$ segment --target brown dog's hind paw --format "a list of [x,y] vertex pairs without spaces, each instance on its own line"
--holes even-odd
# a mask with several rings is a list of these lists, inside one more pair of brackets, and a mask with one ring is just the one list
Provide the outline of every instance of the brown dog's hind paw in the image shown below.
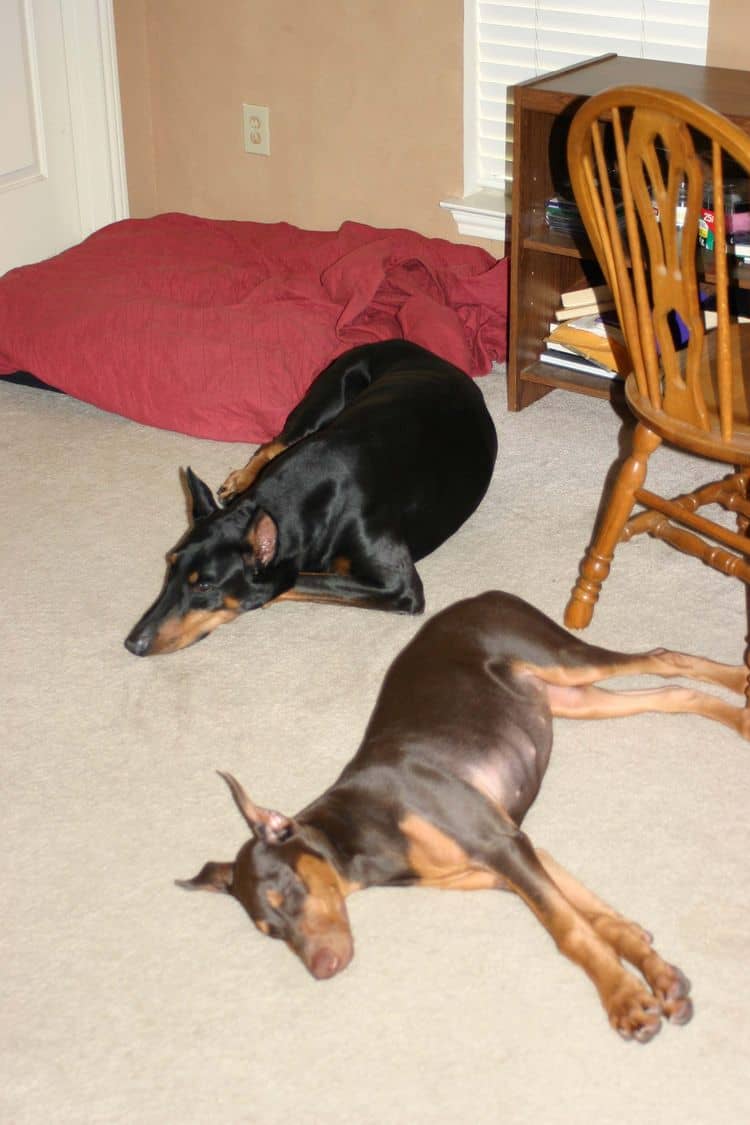
[[750,741],[750,707],[746,706],[738,710],[737,719],[737,731],[744,740]]

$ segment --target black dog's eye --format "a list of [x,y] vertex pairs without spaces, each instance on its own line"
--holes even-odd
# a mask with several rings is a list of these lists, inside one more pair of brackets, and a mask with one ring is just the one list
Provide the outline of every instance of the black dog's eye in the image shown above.
[[206,593],[213,589],[213,585],[211,583],[204,581],[198,581],[195,585],[195,589],[201,593]]

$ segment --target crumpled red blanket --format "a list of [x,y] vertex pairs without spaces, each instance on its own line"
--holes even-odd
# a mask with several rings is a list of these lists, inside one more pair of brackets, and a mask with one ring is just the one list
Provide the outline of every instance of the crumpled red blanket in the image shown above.
[[74,247],[46,261],[12,270],[0,279],[0,376],[22,370],[76,397],[136,421],[197,436],[227,441],[260,442],[274,437],[315,376],[340,353],[362,343],[403,336],[426,347],[474,375],[486,373],[506,352],[507,264],[479,248],[424,237],[408,230],[382,230],[349,221],[333,232],[308,231],[283,223],[216,221],[175,213],[111,224]]

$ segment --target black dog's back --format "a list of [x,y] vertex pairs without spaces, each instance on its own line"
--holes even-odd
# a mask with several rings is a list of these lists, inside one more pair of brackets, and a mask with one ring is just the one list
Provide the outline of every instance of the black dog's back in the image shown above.
[[[302,403],[291,413],[278,440],[291,448],[268,467],[257,488],[261,504],[273,479],[289,475],[284,462],[293,452],[297,472],[302,459],[308,461],[312,480],[316,465],[329,464],[328,481],[340,476],[357,494],[345,498],[349,510],[379,512],[384,529],[403,539],[414,562],[431,553],[456,531],[479,505],[489,485],[497,454],[496,430],[479,387],[466,373],[422,347],[401,339],[356,348],[332,363],[315,380]],[[304,454],[298,443],[306,436],[309,447]],[[347,472],[336,474],[336,462]]]
[[364,391],[383,376],[408,371],[453,373],[464,379],[468,378],[463,371],[423,347],[402,339],[392,339],[351,349],[335,359],[314,379],[301,401],[289,414],[277,439],[289,445],[327,426]]

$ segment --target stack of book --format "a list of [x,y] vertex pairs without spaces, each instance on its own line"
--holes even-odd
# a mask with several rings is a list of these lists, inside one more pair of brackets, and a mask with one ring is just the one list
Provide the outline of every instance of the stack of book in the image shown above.
[[551,324],[540,359],[544,363],[609,378],[615,378],[626,375],[631,369],[629,354],[614,311],[614,303],[611,292],[605,284],[566,292],[561,295],[561,306],[555,313],[555,321]]
[[[539,358],[543,363],[608,378],[625,377],[632,368],[629,353],[617,319],[611,292],[605,284],[568,291],[562,294]],[[730,318],[740,323],[750,323],[750,297],[747,290],[733,288],[730,295]],[[716,327],[715,295],[712,290],[702,288],[699,294],[705,328],[708,332]],[[675,346],[679,348],[685,345],[689,336],[686,326],[677,314],[673,313],[670,318],[670,329]]]
[[[560,195],[554,195],[545,201],[545,220],[550,231],[568,236],[587,235],[576,203],[572,200]],[[615,206],[619,224],[624,224],[624,205],[619,201]]]
[[546,200],[545,207],[545,219],[550,230],[557,233],[569,235],[586,233],[576,203],[557,195]]
[[554,315],[556,321],[563,321],[572,319],[579,316],[606,312],[614,309],[614,302],[612,294],[607,284],[600,284],[576,289],[561,293],[560,304]]

